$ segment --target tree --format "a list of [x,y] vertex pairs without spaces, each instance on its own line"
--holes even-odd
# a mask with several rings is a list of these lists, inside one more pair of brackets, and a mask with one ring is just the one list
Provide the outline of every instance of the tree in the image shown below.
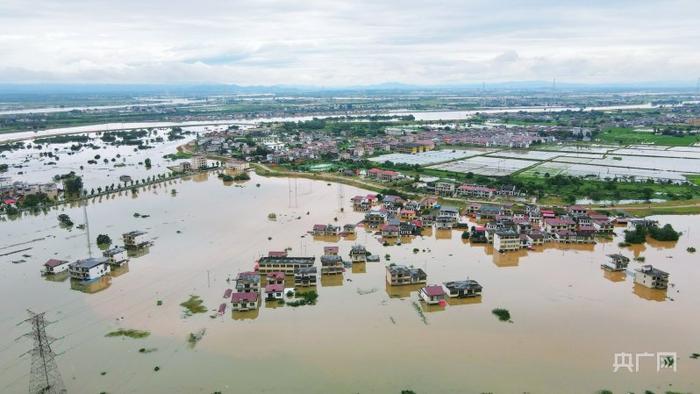
[[106,234],[99,234],[97,238],[97,244],[100,245],[110,245],[112,242],[111,238]]
[[70,176],[72,177],[65,178],[63,182],[64,186],[64,190],[66,194],[75,196],[76,195],[80,195],[83,188],[83,184],[81,176]]
[[150,169],[152,165],[151,162],[150,158],[146,158],[144,162],[145,167],[148,169]]

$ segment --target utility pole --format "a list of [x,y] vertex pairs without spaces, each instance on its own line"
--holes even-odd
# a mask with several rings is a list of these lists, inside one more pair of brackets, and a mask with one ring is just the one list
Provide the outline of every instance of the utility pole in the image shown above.
[[24,335],[33,339],[34,344],[32,349],[26,353],[31,353],[31,368],[29,388],[29,394],[64,394],[67,392],[63,383],[55,358],[56,356],[52,350],[50,345],[57,339],[47,336],[46,331],[46,326],[50,323],[45,320],[45,313],[35,313],[28,309],[30,317],[19,324],[27,323],[31,323],[32,331]]
[[92,256],[90,237],[90,234],[88,217],[87,212],[87,200],[84,201],[83,209],[85,224],[86,236],[87,240],[88,254],[91,259]]

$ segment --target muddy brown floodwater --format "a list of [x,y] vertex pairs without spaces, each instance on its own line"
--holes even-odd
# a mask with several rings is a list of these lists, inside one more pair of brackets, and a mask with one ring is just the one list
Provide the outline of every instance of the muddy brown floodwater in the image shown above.
[[[72,207],[0,222],[1,254],[32,248],[0,258],[0,331],[0,393],[26,392],[30,359],[17,357],[31,347],[30,341],[13,341],[29,328],[15,325],[26,317],[26,308],[47,312],[50,335],[63,338],[54,344],[63,378],[70,393],[156,393],[231,392],[304,393],[397,393],[406,388],[419,393],[525,392],[542,393],[589,393],[605,388],[620,392],[649,390],[699,392],[700,361],[689,358],[693,352],[699,353],[700,261],[685,248],[700,245],[698,216],[671,216],[659,218],[685,232],[677,244],[651,243],[623,254],[645,256],[646,262],[670,273],[673,285],[665,294],[636,287],[629,275],[601,271],[606,254],[619,252],[619,238],[592,246],[551,246],[500,255],[487,246],[471,245],[461,239],[459,231],[428,231],[422,236],[386,248],[371,234],[360,228],[355,239],[315,239],[306,233],[315,223],[358,223],[363,215],[352,211],[349,198],[364,191],[347,186],[312,181],[254,177],[248,183],[224,185],[213,173],[145,189],[136,197],[126,193],[93,201],[87,208],[92,237],[105,232],[119,242],[121,232],[144,229],[155,244],[114,275],[86,286],[39,276],[40,265],[48,258],[78,259],[89,254],[83,231],[59,228],[56,215],[67,212],[77,225],[83,222],[82,207]],[[317,305],[296,307],[263,303],[259,311],[211,318],[229,284],[226,279],[253,267],[254,261],[269,250],[291,248],[290,255],[320,256],[324,245],[338,245],[345,259],[353,243],[362,243],[383,261],[349,268],[342,278],[322,278]],[[428,308],[418,302],[417,287],[391,288],[385,284],[385,254],[394,262],[423,267],[432,283],[471,278],[485,286],[482,298]],[[639,372],[612,371],[615,352],[678,352],[677,372],[656,369],[655,358],[642,358]],[[192,295],[201,296],[210,312],[185,317],[179,304]],[[145,339],[107,338],[104,334],[117,328],[149,330],[151,335]],[[500,322],[490,311],[498,306],[509,309],[513,323]],[[187,342],[188,334],[206,332],[194,348]],[[133,212],[150,215],[146,218],[134,218]],[[277,213],[276,221],[268,220],[268,213]]]

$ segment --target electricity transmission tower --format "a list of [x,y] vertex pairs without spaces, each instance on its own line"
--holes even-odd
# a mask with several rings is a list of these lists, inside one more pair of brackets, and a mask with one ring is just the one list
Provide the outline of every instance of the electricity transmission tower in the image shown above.
[[45,320],[45,313],[35,313],[28,309],[30,317],[19,324],[30,323],[32,327],[32,331],[24,335],[33,339],[34,343],[33,348],[27,353],[31,354],[31,368],[29,388],[29,394],[64,394],[67,392],[64,386],[55,358],[56,356],[51,348],[51,344],[57,339],[47,336],[46,331],[46,327],[49,323]]

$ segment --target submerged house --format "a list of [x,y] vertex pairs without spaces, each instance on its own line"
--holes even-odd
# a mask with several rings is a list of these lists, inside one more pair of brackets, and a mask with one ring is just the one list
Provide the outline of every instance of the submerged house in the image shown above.
[[630,259],[624,255],[618,254],[611,254],[607,256],[611,259],[608,262],[601,264],[601,268],[602,268],[608,271],[624,271],[628,266]]
[[307,287],[316,286],[317,282],[317,270],[315,266],[310,266],[299,268],[294,274],[294,283],[296,287]]
[[337,246],[324,246],[323,251],[324,249],[324,255],[332,255],[337,256],[339,251],[339,247]]
[[150,245],[149,241],[145,239],[146,232],[140,231],[131,231],[122,235],[124,243],[126,249],[137,249],[145,247]]
[[317,224],[313,226],[312,234],[315,236],[337,236],[340,232],[340,228],[331,224],[324,225],[322,224]]
[[482,291],[482,287],[477,281],[466,279],[468,280],[445,282],[443,285],[447,291],[447,296],[452,297],[461,298],[481,296]]
[[70,264],[69,269],[71,278],[82,281],[91,281],[102,277],[110,272],[110,267],[106,258],[95,258],[91,257],[86,259],[76,261]]
[[49,259],[43,264],[42,275],[53,275],[58,274],[64,272],[69,269],[69,262],[65,260],[53,259]]
[[236,283],[235,287],[237,292],[259,292],[260,288],[260,275],[256,272],[242,272],[237,275]]
[[414,284],[421,284],[427,282],[427,274],[420,268],[409,267],[402,265],[391,264],[386,267],[386,280],[390,285],[394,286]]
[[521,244],[520,237],[518,233],[512,230],[505,229],[496,231],[493,236],[493,243],[494,249],[500,252],[505,252],[510,251],[517,250],[521,248]]
[[321,275],[331,275],[342,274],[344,271],[344,267],[343,262],[341,256],[335,255],[325,255],[321,257]]
[[120,266],[128,262],[128,258],[126,249],[122,247],[116,247],[116,246],[103,252],[103,257],[107,258],[110,265],[115,266]]
[[261,257],[257,263],[257,271],[264,273],[276,271],[280,271],[290,275],[295,273],[298,269],[303,268],[312,267],[315,261],[315,257],[292,257],[288,256],[280,257],[272,257],[269,256],[265,257]]
[[419,295],[427,304],[437,304],[441,301],[445,299],[445,292],[442,286],[438,285],[431,285],[424,287],[420,290]]
[[634,282],[649,288],[654,289],[666,289],[668,285],[669,274],[668,273],[655,268],[651,265],[645,265],[638,269],[635,273]]
[[231,302],[233,311],[246,311],[253,310],[258,308],[258,292],[239,292],[231,294]]
[[365,263],[367,260],[368,253],[365,247],[361,245],[353,245],[349,254],[352,263]]
[[278,271],[273,271],[275,272],[270,272],[266,274],[266,280],[267,284],[284,284],[285,280],[285,276],[284,272]]
[[267,284],[265,287],[265,296],[267,300],[278,300],[283,299],[284,289],[284,284],[278,284],[275,283],[271,284]]

